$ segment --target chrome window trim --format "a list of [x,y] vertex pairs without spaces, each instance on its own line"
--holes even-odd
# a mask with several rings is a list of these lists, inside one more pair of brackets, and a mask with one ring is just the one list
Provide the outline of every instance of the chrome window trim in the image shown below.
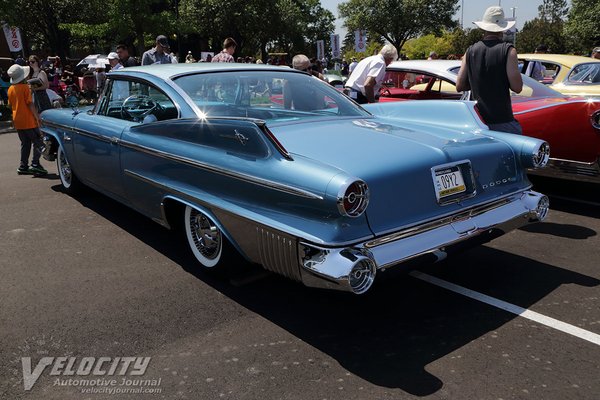
[[[152,87],[161,93],[166,97],[173,103],[177,110],[177,117],[165,121],[180,119],[182,115],[181,108],[178,103],[172,97],[167,95],[161,88],[150,81],[141,77],[130,75],[116,75],[110,76],[110,73],[107,77],[107,82],[111,84],[111,90],[112,88],[112,83],[115,81],[136,82],[145,84]],[[100,107],[95,106],[93,110],[93,115],[99,115],[111,118],[116,118],[102,114],[98,114],[98,108]],[[102,98],[106,97],[107,92],[109,86],[105,84],[102,95]],[[172,88],[174,88],[173,85],[168,85]],[[99,100],[96,104],[100,104]]]

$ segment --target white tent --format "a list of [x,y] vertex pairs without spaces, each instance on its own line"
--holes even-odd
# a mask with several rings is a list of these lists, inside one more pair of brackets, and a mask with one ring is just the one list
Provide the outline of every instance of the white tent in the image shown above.
[[106,55],[98,54],[92,54],[94,55],[89,55],[80,61],[77,65],[88,65],[90,69],[91,68],[93,67],[96,68],[105,68],[105,65],[108,65],[109,63]]

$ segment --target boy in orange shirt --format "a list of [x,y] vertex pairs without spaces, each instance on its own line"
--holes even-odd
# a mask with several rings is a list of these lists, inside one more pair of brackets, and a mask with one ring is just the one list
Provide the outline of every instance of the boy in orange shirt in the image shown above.
[[[25,67],[15,64],[9,68],[8,73],[12,85],[8,88],[8,100],[12,108],[13,124],[18,133],[21,144],[21,156],[20,165],[17,171],[20,174],[27,174],[44,175],[48,172],[40,165],[39,161],[41,154],[40,150],[43,145],[39,128],[39,117],[33,101],[30,88],[26,82],[29,72],[30,67]],[[33,145],[33,154],[31,167],[28,167],[28,159]]]

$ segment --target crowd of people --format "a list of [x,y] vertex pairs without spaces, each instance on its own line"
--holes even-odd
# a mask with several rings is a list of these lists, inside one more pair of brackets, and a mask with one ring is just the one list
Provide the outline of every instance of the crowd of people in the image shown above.
[[[63,64],[60,57],[48,57],[45,61],[32,54],[27,60],[20,58],[5,72],[0,69],[0,102],[9,102],[12,108],[13,123],[21,141],[21,158],[18,174],[45,174],[45,170],[39,163],[40,153],[42,145],[39,127],[39,113],[54,106],[59,108],[64,104],[75,105],[82,101],[93,102],[102,89],[108,71],[140,65],[178,63],[178,57],[172,51],[167,37],[159,34],[156,38],[154,47],[143,53],[140,61],[129,55],[129,48],[123,44],[116,45],[116,51],[108,54],[106,64]],[[511,43],[503,41],[503,34],[516,23],[505,18],[503,8],[491,5],[485,12],[481,21],[474,22],[483,32],[483,39],[468,48],[462,58],[462,64],[458,75],[456,89],[460,91],[470,90],[477,103],[482,119],[493,130],[521,134],[522,130],[512,112],[510,91],[521,93],[523,84],[518,64],[517,51]],[[383,82],[387,66],[399,57],[397,50],[392,44],[385,44],[378,54],[359,60],[353,57],[349,63],[345,60],[333,67],[346,77],[344,92],[358,103],[363,104],[377,102],[379,90]],[[311,59],[301,53],[294,56],[290,65],[285,55],[279,55],[266,59],[266,64],[285,65],[311,74],[321,80],[327,72],[323,60]],[[262,64],[263,60],[252,57],[234,58],[237,47],[236,41],[229,37],[224,40],[222,51],[214,55],[208,54],[205,59],[196,60],[190,50],[185,57],[185,63],[201,62],[250,63]],[[284,107],[301,108],[306,99],[290,97]],[[600,60],[600,47],[593,48],[592,57]],[[440,57],[435,51],[431,51],[427,60],[434,60]],[[536,52],[548,52],[547,46],[538,46]],[[33,148],[33,158],[30,167],[27,161]],[[535,76],[544,72],[533,70],[528,75]],[[535,62],[528,66],[535,70]]]

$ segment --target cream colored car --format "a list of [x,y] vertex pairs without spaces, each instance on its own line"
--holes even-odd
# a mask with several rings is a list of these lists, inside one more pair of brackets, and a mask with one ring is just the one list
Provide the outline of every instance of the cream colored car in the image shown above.
[[600,97],[600,60],[587,57],[570,55],[552,54],[518,54],[519,61],[522,66],[521,72],[531,76],[534,69],[530,64],[535,62],[538,70],[541,64],[542,68],[543,78],[539,81],[549,84],[551,88],[560,92],[566,95],[577,96]]

